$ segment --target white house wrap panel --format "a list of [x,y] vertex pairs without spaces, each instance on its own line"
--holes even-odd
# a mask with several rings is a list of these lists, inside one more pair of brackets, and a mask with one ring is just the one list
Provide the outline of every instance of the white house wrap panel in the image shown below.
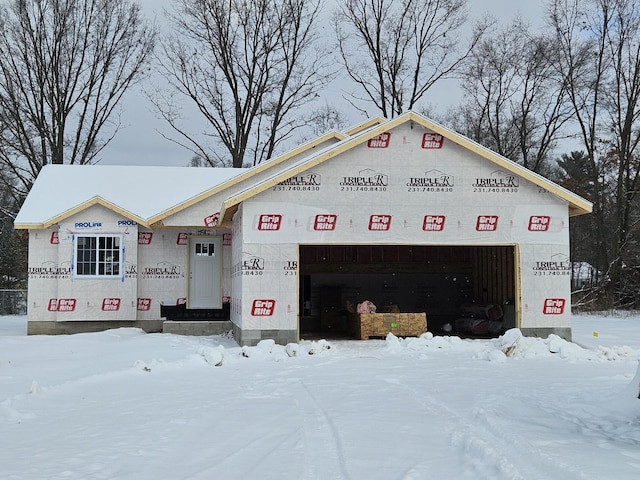
[[[29,312],[32,319],[62,322],[73,321],[101,320],[107,317],[114,320],[129,320],[136,317],[137,299],[136,277],[138,228],[136,223],[101,207],[93,206],[60,222],[57,228],[30,232],[29,286]],[[102,254],[108,257],[114,254],[119,258],[106,261],[96,257],[96,274],[81,275],[78,271],[77,243],[81,238],[116,239],[117,246],[104,249]],[[99,276],[99,268],[110,275]],[[52,273],[43,275],[43,268]],[[117,267],[118,272],[110,270]]]

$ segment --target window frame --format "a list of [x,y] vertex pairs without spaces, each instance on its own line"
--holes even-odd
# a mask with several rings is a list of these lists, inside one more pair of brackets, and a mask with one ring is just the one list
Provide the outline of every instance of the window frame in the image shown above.
[[[74,235],[73,248],[73,276],[77,279],[121,279],[124,273],[124,237],[120,234],[98,233],[83,233]],[[88,238],[93,240],[94,245],[90,245],[86,249],[84,245],[80,245],[80,238]],[[119,257],[116,260],[108,259],[109,254]],[[91,273],[84,273],[88,268]],[[110,270],[112,273],[105,273]],[[105,239],[103,243],[101,239]],[[83,273],[79,273],[81,269]]]

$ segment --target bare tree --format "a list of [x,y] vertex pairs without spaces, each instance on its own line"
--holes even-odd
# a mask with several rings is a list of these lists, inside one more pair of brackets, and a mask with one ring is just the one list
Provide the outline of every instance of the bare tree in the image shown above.
[[[612,148],[611,156],[615,158],[616,174],[616,205],[615,216],[617,220],[616,243],[613,247],[612,264],[610,270],[611,277],[615,279],[621,278],[625,264],[636,263],[637,257],[629,247],[635,246],[635,242],[629,244],[633,233],[638,233],[638,203],[640,187],[640,5],[637,1],[623,0],[605,2],[601,0],[601,9],[612,8],[612,22],[606,32],[606,43],[611,62],[612,77],[605,91],[604,98],[612,134],[611,144]],[[633,297],[640,286],[635,284]],[[628,289],[626,285],[621,285],[621,292]],[[622,294],[622,302],[627,302],[624,298],[629,292]]]
[[[582,3],[577,0],[550,0],[548,8],[548,22],[560,53],[555,64],[567,87],[567,94],[573,108],[573,120],[577,127],[577,136],[584,149],[584,160],[589,164],[586,170],[592,174],[594,179],[602,178],[600,160],[606,153],[606,149],[598,136],[607,129],[601,118],[602,97],[606,84],[609,62],[607,58],[603,34],[610,20],[608,12],[603,18],[597,19],[593,11],[594,4],[591,2],[589,11],[584,11]],[[598,255],[591,261],[598,269],[607,271],[609,262],[609,255],[606,198],[601,184],[594,191],[590,199],[593,203],[594,229],[591,240]]]
[[569,119],[572,112],[568,105],[563,78],[555,70],[555,56],[557,52],[550,36],[534,35],[522,20],[518,19],[504,29],[496,30],[489,36],[480,41],[474,50],[466,59],[460,72],[461,84],[464,95],[461,104],[452,113],[450,120],[455,129],[502,155],[536,172],[544,173],[549,167],[548,163],[552,150],[561,134],[562,127]]
[[43,166],[50,163],[86,164],[91,162],[117,132],[119,125],[116,109],[124,93],[144,74],[154,46],[155,31],[142,20],[139,5],[128,0],[13,0],[0,7],[0,110],[3,114],[0,142],[0,160],[3,170],[3,178],[15,183],[15,194],[24,195]]
[[11,190],[10,186],[0,183],[0,288],[25,288],[27,279],[28,239],[28,233],[23,230],[14,230],[13,225],[13,221],[19,209],[20,205],[16,200]]
[[[572,264],[578,268],[572,269],[572,285],[576,285],[580,291],[574,292],[574,305],[585,307],[594,305],[598,299],[592,287],[602,281],[600,269],[594,267],[598,262],[600,255],[598,243],[593,241],[595,234],[598,230],[596,224],[598,219],[596,215],[583,215],[570,219],[569,230],[571,239],[570,252]],[[556,160],[558,166],[554,180],[559,184],[589,200],[593,199],[598,194],[604,194],[602,198],[609,199],[610,204],[614,193],[611,185],[607,183],[605,178],[599,178],[598,173],[589,162],[585,151],[573,151],[568,154],[563,154]],[[586,285],[579,283],[579,279],[575,275],[583,272],[580,266],[588,264],[592,277]],[[607,228],[612,228],[613,218],[607,217]],[[603,165],[600,172],[606,169]],[[611,206],[607,205],[606,210]]]
[[348,75],[360,92],[352,94],[350,100],[355,107],[366,113],[366,104],[372,102],[383,117],[393,117],[416,107],[418,103],[435,83],[454,74],[460,63],[472,49],[481,36],[484,27],[475,27],[468,47],[459,53],[458,47],[461,43],[461,28],[466,22],[466,0],[406,0],[399,2],[392,0],[347,0],[340,3],[334,17],[334,24],[337,35],[339,52]]
[[[556,66],[566,80],[580,139],[584,147],[589,168],[597,174],[600,184],[593,197],[596,226],[595,242],[600,255],[598,268],[606,272],[612,305],[623,305],[630,296],[635,296],[640,286],[637,281],[631,292],[625,282],[626,273],[638,260],[635,250],[638,235],[640,176],[640,6],[636,0],[553,0],[550,4],[549,19],[556,35],[556,42],[563,51]],[[613,227],[608,224],[614,218]]]
[[[212,166],[240,166],[259,163],[273,155],[277,147],[304,124],[298,110],[315,100],[318,92],[330,79],[329,60],[318,43],[316,27],[321,5],[321,0],[286,0],[279,2],[264,0],[179,0],[179,10],[170,16],[176,33],[165,42],[163,58],[159,59],[164,76],[181,97],[155,96],[153,100],[159,112],[179,136],[175,141],[201,156]],[[195,133],[183,127],[178,100],[187,97],[207,123],[203,137],[213,140],[217,145],[208,145]]]

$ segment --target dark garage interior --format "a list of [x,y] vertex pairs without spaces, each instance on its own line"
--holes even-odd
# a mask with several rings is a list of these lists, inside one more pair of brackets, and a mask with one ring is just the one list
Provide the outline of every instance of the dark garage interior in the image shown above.
[[303,245],[299,251],[300,267],[300,336],[350,337],[350,324],[358,304],[367,300],[376,305],[378,312],[426,312],[428,330],[437,335],[450,334],[465,336],[496,336],[515,325],[515,300],[516,296],[515,249],[513,245],[499,246],[348,245]]

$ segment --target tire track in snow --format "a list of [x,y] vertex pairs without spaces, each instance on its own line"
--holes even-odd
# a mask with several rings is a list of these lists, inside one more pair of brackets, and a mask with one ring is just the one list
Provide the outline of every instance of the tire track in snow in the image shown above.
[[328,480],[346,480],[350,479],[343,452],[343,448],[340,436],[329,414],[324,410],[315,396],[302,380],[294,384],[302,387],[296,390],[301,393],[298,398],[300,407],[303,412],[304,421],[305,457],[309,460],[305,462],[305,471],[302,479],[315,480],[319,479]]
[[[612,413],[605,408],[598,408],[588,404],[582,405],[576,401],[567,402],[572,407],[568,409],[553,408],[547,405],[540,404],[539,408],[553,416],[561,419],[569,424],[574,425],[584,434],[596,441],[618,445],[622,444],[634,449],[640,445],[640,431],[635,422],[625,415]],[[576,412],[583,412],[577,416]]]
[[[392,382],[408,391],[425,410],[438,417],[446,417],[452,446],[461,450],[461,457],[468,469],[469,478],[493,480],[527,480],[555,478],[562,478],[564,480],[585,478],[570,465],[557,464],[526,441],[524,442],[505,427],[501,427],[491,420],[493,416],[488,416],[483,409],[476,409],[473,413],[473,421],[463,417],[446,404],[394,378]],[[407,471],[403,480],[417,479],[414,472],[422,471],[428,464],[415,466]],[[540,465],[546,466],[545,471],[540,471]]]
[[239,472],[240,478],[261,478],[268,469],[265,465],[269,465],[271,468],[270,460],[277,452],[288,452],[293,451],[294,447],[292,437],[282,435],[264,434],[250,439],[244,445],[220,460],[216,465],[207,467],[198,471],[197,475],[193,473],[189,478],[194,480],[215,478],[222,466],[228,464],[233,465],[235,470]]

